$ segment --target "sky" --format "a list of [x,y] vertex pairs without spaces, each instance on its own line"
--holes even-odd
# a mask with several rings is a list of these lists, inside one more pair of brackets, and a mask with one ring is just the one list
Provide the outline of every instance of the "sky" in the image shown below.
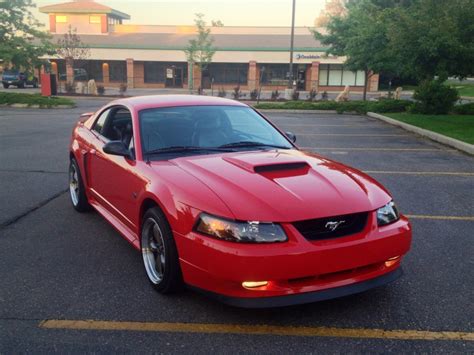
[[[194,13],[204,13],[208,21],[213,20],[221,20],[226,26],[291,26],[291,12],[292,0],[142,0],[132,1],[118,0],[99,0],[98,2],[131,15],[131,20],[124,22],[131,24],[166,25],[184,25],[193,24]],[[313,26],[316,17],[324,6],[325,0],[296,0],[296,26]],[[69,0],[36,0],[35,2],[38,7],[65,2]],[[36,9],[32,12],[43,24],[47,24],[47,17]]]

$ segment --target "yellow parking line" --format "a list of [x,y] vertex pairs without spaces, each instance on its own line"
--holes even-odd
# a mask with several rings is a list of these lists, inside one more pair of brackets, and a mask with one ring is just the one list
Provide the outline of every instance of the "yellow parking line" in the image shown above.
[[397,151],[415,152],[417,151],[424,152],[437,151],[435,152],[446,151],[455,151],[455,149],[450,149],[428,148],[394,148],[362,147],[332,147],[334,148],[328,147],[299,147],[300,149],[307,150],[315,150],[320,151],[318,150],[348,151]]
[[439,172],[433,171],[429,172],[423,171],[418,172],[410,171],[378,171],[364,170],[365,173],[372,174],[388,174],[409,175],[431,175],[452,176],[474,176],[474,172]]
[[419,219],[440,220],[450,220],[469,221],[474,221],[474,216],[452,216],[422,215],[406,215],[406,217],[413,219]]
[[39,328],[54,329],[95,330],[124,331],[161,332],[196,333],[210,333],[256,335],[294,336],[317,337],[360,338],[385,339],[412,340],[439,340],[462,341],[474,341],[474,332],[429,331],[411,330],[392,330],[357,328],[313,327],[280,326],[264,325],[211,324],[197,323],[140,322],[102,321],[88,320],[46,320],[39,324]]

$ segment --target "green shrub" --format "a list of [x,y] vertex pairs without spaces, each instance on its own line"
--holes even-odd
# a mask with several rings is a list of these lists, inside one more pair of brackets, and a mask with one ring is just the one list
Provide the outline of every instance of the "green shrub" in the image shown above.
[[259,90],[255,89],[250,92],[250,96],[251,100],[255,100],[253,101],[257,100],[258,96],[258,91]]
[[381,113],[392,112],[405,112],[412,103],[411,101],[405,100],[384,100],[376,102],[362,101],[348,101],[344,102],[326,101],[309,102],[307,101],[289,101],[282,103],[261,103],[255,107],[261,109],[284,109],[307,110],[334,110],[339,113],[350,112],[355,112],[361,114],[367,113],[368,111]]
[[61,105],[66,105],[73,106],[74,102],[70,100],[65,98],[53,97],[44,97],[38,94],[11,93],[4,92],[0,92],[0,105],[23,104],[27,104],[28,106],[37,105],[41,107],[51,107]]
[[226,90],[222,87],[220,89],[219,87],[218,93],[218,97],[222,97],[223,98],[227,96],[227,94]]
[[375,102],[368,102],[368,111],[372,112],[381,113],[386,113],[393,112],[391,113],[400,112],[406,112],[413,103],[408,100],[392,100],[388,99]]
[[469,103],[456,106],[453,108],[453,112],[460,115],[474,115],[474,102]]
[[450,87],[443,84],[443,82],[439,80],[423,81],[415,91],[413,96],[416,101],[414,105],[410,108],[413,113],[431,114],[446,114],[452,110],[456,101],[459,99],[459,95],[456,89]]
[[97,92],[100,96],[104,95],[106,90],[104,86],[102,85],[97,85]]

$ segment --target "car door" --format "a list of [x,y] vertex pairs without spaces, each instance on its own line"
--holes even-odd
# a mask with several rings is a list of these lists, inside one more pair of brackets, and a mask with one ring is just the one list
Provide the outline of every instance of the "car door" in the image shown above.
[[132,147],[134,143],[131,113],[126,107],[117,106],[104,111],[98,118],[92,129],[94,136],[90,143],[90,147],[88,163],[88,179],[90,191],[99,204],[133,231],[137,231],[137,223],[134,219],[137,206],[136,200],[138,193],[143,187],[144,183],[135,170],[136,161],[125,157],[106,154],[103,150],[105,144],[114,140],[122,140],[127,146]]

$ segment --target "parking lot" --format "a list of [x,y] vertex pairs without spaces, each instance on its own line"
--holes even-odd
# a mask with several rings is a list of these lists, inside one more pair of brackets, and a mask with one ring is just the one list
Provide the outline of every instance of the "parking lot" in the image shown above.
[[25,352],[124,352],[260,353],[409,352],[474,352],[474,242],[474,158],[373,119],[356,115],[273,113],[266,114],[282,129],[296,134],[299,146],[365,171],[385,185],[391,192],[401,211],[411,218],[414,231],[412,250],[404,260],[405,275],[394,283],[364,293],[325,302],[276,309],[246,310],[223,305],[191,291],[172,296],[160,296],[149,285],[143,271],[141,256],[97,213],[77,214],[71,206],[66,192],[69,134],[80,113],[97,110],[106,100],[80,99],[76,109],[45,110],[0,108],[0,353]]

